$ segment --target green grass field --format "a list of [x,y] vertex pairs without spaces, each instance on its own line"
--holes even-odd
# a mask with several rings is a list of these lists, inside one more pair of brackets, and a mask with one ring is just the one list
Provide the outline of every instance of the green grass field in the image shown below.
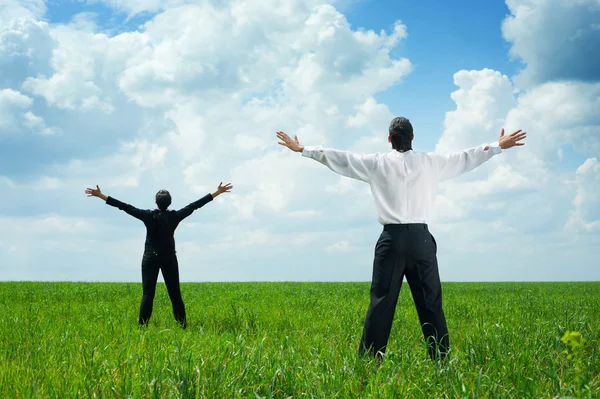
[[[142,284],[126,283],[16,283],[0,283],[0,398],[394,398],[550,398],[566,396],[600,398],[600,283],[444,283],[445,309],[451,336],[452,357],[440,366],[428,360],[408,286],[403,286],[385,362],[379,368],[375,362],[358,357],[357,350],[367,304],[369,283],[186,283],[181,286],[189,320],[188,330],[181,330],[173,319],[164,283],[158,285],[153,316],[149,327],[140,329],[136,323]],[[570,359],[562,352],[569,347],[560,340],[567,330],[579,332],[585,341]]]

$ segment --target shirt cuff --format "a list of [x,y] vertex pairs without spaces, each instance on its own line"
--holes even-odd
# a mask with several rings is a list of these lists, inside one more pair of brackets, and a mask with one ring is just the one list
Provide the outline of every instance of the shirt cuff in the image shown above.
[[502,152],[502,148],[500,147],[499,142],[495,142],[493,143],[492,143],[488,146],[490,147],[488,151],[491,151],[495,156],[495,154],[499,154]]
[[310,157],[316,152],[319,152],[323,150],[323,147],[321,146],[305,146],[303,151],[302,152],[302,156],[311,158]]

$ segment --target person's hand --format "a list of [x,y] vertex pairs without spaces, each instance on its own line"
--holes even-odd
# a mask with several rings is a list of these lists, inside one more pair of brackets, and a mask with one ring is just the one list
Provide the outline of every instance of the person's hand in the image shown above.
[[92,197],[91,196],[100,198],[106,201],[107,200],[107,196],[101,192],[101,191],[98,185],[97,184],[95,189],[91,188],[87,188],[85,191],[88,197]]
[[221,182],[218,187],[216,191],[213,194],[213,198],[221,194],[226,192],[230,192],[233,187],[230,182],[225,185],[222,185],[222,182]]
[[504,129],[502,129],[500,135],[499,140],[499,144],[502,149],[507,149],[516,146],[522,146],[526,143],[520,142],[526,138],[526,132],[524,132],[520,129],[507,136],[504,135]]
[[277,136],[281,141],[277,143],[279,144],[286,147],[295,152],[301,152],[304,150],[304,146],[300,144],[298,140],[297,135],[292,139],[286,134],[285,133],[280,131],[276,133]]
[[100,196],[102,193],[98,185],[97,184],[95,189],[91,188],[87,188],[85,191],[85,192],[89,198],[91,196],[97,197],[101,197]]

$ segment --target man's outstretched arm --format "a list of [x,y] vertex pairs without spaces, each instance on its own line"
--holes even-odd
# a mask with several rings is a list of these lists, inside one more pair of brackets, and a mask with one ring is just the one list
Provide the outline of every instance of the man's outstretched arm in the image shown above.
[[104,200],[107,205],[113,206],[119,209],[140,220],[144,221],[150,213],[146,210],[139,209],[133,206],[120,201],[112,197],[106,195],[102,192],[97,184],[95,189],[91,188],[87,188],[85,192],[89,198],[90,196],[97,197]]
[[227,183],[224,187],[221,182],[218,187],[216,191],[211,194],[207,194],[207,195],[177,211],[177,215],[179,220],[180,221],[186,218],[192,214],[196,210],[202,207],[211,201],[219,195],[226,192],[230,192],[233,187],[231,183]]
[[297,136],[292,139],[283,132],[277,132],[277,137],[281,140],[279,144],[286,147],[295,152],[300,152],[304,156],[315,160],[323,164],[333,171],[341,175],[366,182],[370,181],[377,162],[375,155],[360,155],[349,152],[332,149],[324,149],[320,147],[305,147],[299,143]]
[[490,145],[483,145],[465,150],[449,154],[432,154],[436,164],[440,181],[448,180],[459,176],[474,169],[490,159],[495,155],[499,154],[504,150],[517,146],[524,146],[523,140],[526,138],[526,133],[519,130],[507,136],[504,135],[504,129],[502,129],[500,135],[499,141]]

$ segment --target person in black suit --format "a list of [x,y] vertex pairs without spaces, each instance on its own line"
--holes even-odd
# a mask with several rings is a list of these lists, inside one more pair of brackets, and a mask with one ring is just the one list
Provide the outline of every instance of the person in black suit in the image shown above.
[[105,200],[106,204],[117,208],[140,220],[145,224],[147,233],[145,243],[145,248],[142,260],[142,276],[143,294],[140,307],[139,320],[139,325],[147,325],[152,313],[153,303],[159,270],[161,270],[172,306],[175,319],[185,328],[187,324],[185,308],[181,295],[178,268],[178,264],[175,247],[174,232],[181,221],[222,193],[228,192],[233,188],[230,183],[223,186],[221,182],[215,192],[207,195],[179,210],[167,210],[171,203],[171,194],[165,190],[161,190],[156,194],[155,201],[158,209],[150,210],[139,209],[102,193],[97,184],[95,189],[88,187],[85,191],[88,197],[93,196]]

